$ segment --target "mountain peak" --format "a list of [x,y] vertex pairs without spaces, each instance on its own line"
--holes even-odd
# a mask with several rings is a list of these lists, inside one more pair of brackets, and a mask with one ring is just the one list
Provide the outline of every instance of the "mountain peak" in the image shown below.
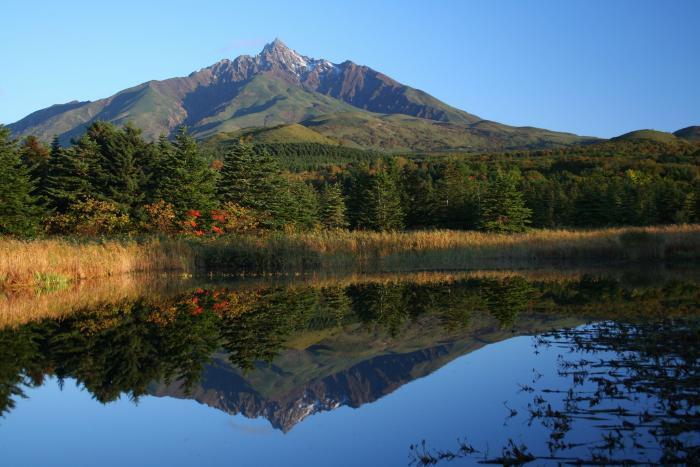
[[259,56],[262,63],[269,66],[275,64],[284,66],[295,72],[308,66],[310,59],[293,50],[284,44],[279,38],[275,38],[272,42],[265,45]]
[[263,52],[268,51],[280,51],[291,50],[281,39],[277,38],[276,38],[271,42],[266,44],[263,49]]

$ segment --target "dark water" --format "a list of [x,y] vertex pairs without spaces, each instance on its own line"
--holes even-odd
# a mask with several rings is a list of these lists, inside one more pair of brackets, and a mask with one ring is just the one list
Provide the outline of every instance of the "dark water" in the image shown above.
[[639,271],[600,273],[504,273],[360,278],[277,284],[182,284],[172,293],[95,300],[58,319],[40,319],[0,330],[0,466],[238,465],[468,465],[483,461],[532,461],[534,465],[562,462],[698,462],[700,439],[700,318],[700,284],[695,273],[640,275]]

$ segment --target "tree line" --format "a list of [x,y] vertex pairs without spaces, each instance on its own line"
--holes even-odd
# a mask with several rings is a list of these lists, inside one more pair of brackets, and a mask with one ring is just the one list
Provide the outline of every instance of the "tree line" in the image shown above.
[[[128,124],[120,128],[104,122],[95,122],[68,147],[62,147],[56,138],[48,148],[31,135],[20,142],[12,139],[8,130],[0,127],[0,234],[19,236],[51,235],[101,235],[145,232],[161,234],[216,235],[277,230],[355,229],[383,231],[432,228],[469,229],[504,232],[521,232],[530,228],[595,227],[699,222],[700,210],[700,178],[697,146],[611,145],[548,152],[536,151],[498,155],[385,156],[369,158],[367,152],[351,150],[328,150],[317,144],[278,147],[239,142],[214,151],[203,147],[182,127],[172,140],[145,141],[140,130]],[[295,157],[316,161],[313,170],[293,168]],[[339,155],[347,159],[337,165]]]

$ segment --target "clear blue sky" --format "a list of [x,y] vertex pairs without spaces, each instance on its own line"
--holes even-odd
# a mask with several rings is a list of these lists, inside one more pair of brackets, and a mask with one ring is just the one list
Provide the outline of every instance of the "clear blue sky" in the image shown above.
[[530,125],[597,136],[611,136],[642,127],[669,131],[700,122],[700,0],[459,1],[360,0],[346,1],[146,1],[57,1],[7,0],[0,9],[0,123],[10,123],[40,108],[73,100],[95,100],[144,81],[185,75],[225,57],[256,53],[276,36],[303,54],[338,62],[347,59],[371,66],[404,83],[424,90],[452,105],[488,119],[516,125]]

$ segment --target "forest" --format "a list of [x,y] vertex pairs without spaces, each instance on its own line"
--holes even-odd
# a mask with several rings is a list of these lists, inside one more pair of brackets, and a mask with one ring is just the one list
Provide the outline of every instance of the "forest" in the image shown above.
[[335,148],[317,144],[259,144],[243,141],[220,147],[198,143],[183,126],[173,140],[146,141],[140,130],[128,124],[122,128],[98,121],[66,148],[55,140],[48,146],[31,136],[20,141],[12,140],[8,129],[0,128],[0,235],[22,238],[56,235],[90,237],[148,234],[203,237],[271,231],[292,232],[346,229],[372,231],[391,231],[437,229],[475,230],[510,233],[542,228],[592,228],[693,223],[700,221],[700,146],[688,142],[671,144],[649,141],[608,141],[558,150],[513,152],[502,154],[432,154],[388,155],[347,148]]

